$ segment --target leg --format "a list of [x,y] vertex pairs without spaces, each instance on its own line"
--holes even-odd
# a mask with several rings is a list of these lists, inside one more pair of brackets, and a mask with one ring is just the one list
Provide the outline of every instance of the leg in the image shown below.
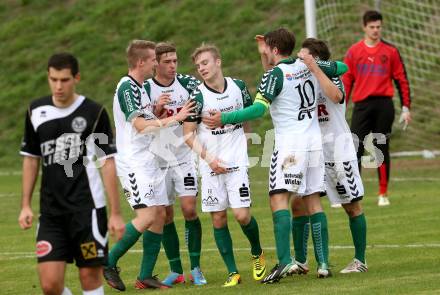
[[291,219],[290,213],[288,209],[289,207],[289,201],[290,193],[288,192],[281,193],[270,195],[270,204],[273,214],[274,229],[276,246],[277,253],[279,264],[287,265],[287,264],[291,263],[290,246]]
[[[180,246],[179,239],[174,221],[173,222],[174,214],[174,210],[172,205],[165,207],[166,216],[165,221],[165,225],[163,229],[162,243],[165,251],[165,253],[169,262],[171,272],[179,274],[183,274],[183,270],[180,257]],[[172,284],[172,282],[164,282],[168,283]]]
[[[312,237],[314,245],[315,258],[318,264],[318,277],[328,277],[328,232],[326,215],[323,211],[322,206],[320,200],[320,193],[314,193],[303,198],[308,212],[310,216],[310,220],[312,231]],[[321,268],[324,272],[321,276],[320,272]]]
[[187,242],[188,250],[190,258],[191,270],[193,270],[200,267],[200,258],[201,248],[202,230],[201,223],[199,218],[197,215],[196,205],[197,199],[193,196],[186,196],[180,198],[182,212],[184,216],[185,220],[185,229],[187,238]]
[[344,208],[349,218],[350,224],[350,228],[352,236],[354,247],[355,245],[355,258],[361,262],[365,264],[366,237],[367,227],[365,216],[362,210],[361,203],[360,201],[355,201],[355,202],[342,205]]
[[385,138],[385,143],[380,144],[375,141],[377,148],[383,155],[384,160],[378,168],[379,184],[379,195],[383,195],[385,197],[387,193],[388,185],[390,174],[390,158],[389,147],[392,128],[395,113],[393,104],[392,100],[388,98],[383,98],[385,99],[377,100],[376,115],[373,130],[374,133],[384,134]]
[[295,256],[295,260],[301,264],[305,264],[307,260],[307,248],[309,233],[309,229],[310,225],[309,216],[306,209],[304,202],[300,197],[294,197],[291,204],[292,212],[292,235],[294,244]]
[[103,269],[100,265],[95,267],[83,267],[79,268],[79,277],[82,289],[84,295],[104,295],[104,289],[102,283],[102,273]]
[[362,163],[362,157],[364,153],[364,141],[365,137],[369,134],[373,127],[373,124],[371,119],[371,112],[370,101],[365,101],[354,104],[351,126],[351,132],[358,138],[354,138],[355,145],[358,144],[357,151],[357,155],[359,171],[361,171]]
[[243,232],[249,240],[251,247],[251,254],[254,256],[260,256],[262,253],[262,248],[260,243],[259,232],[259,228],[256,220],[252,215],[251,217],[250,208],[233,208],[232,210],[234,214],[235,219],[237,220],[241,227]]
[[64,287],[64,280],[66,265],[65,261],[49,261],[45,262],[38,263],[37,267],[40,281],[41,289],[42,287],[43,294],[48,295],[57,295],[62,294]]
[[217,246],[222,257],[228,269],[228,273],[239,273],[236,265],[234,256],[233,249],[232,239],[227,224],[227,214],[226,210],[222,210],[224,211],[211,212],[212,223],[214,228],[214,235]]

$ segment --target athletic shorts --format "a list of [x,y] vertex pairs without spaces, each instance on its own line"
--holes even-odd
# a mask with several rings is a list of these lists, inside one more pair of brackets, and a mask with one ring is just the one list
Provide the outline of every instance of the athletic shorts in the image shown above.
[[269,177],[269,195],[288,192],[293,193],[300,197],[307,196],[314,193],[320,192],[324,192],[325,188],[324,183],[324,166],[322,150],[314,151],[301,151],[279,150],[275,150],[272,155],[270,164]]
[[357,160],[351,160],[353,161],[341,162],[325,162],[325,184],[328,197],[331,204],[345,204],[354,202],[362,199],[364,194],[364,189],[360,174],[359,172]]
[[183,163],[177,166],[165,168],[160,169],[165,175],[165,182],[169,205],[174,204],[176,196],[180,197],[185,196],[191,196],[196,197],[198,192],[198,184],[196,168],[194,161],[189,163]]
[[202,175],[201,180],[202,202],[202,212],[217,212],[225,210],[228,208],[247,208],[251,206],[251,200],[249,182],[248,171],[247,167],[234,167],[232,168],[227,168],[228,172],[224,174],[207,173]]
[[44,215],[40,215],[37,229],[36,248],[36,252],[38,263],[49,261],[64,261],[68,263],[73,263],[73,259],[78,267],[87,267],[104,265],[107,259],[108,249],[107,217],[106,212],[106,207],[96,209],[89,209],[82,211],[56,216]]
[[124,169],[124,171],[119,171],[119,178],[124,191],[125,196],[132,209],[139,209],[153,206],[168,205],[167,190],[166,192],[165,177],[166,171],[163,171],[158,168],[156,169],[147,169],[140,167],[134,167],[130,169]]

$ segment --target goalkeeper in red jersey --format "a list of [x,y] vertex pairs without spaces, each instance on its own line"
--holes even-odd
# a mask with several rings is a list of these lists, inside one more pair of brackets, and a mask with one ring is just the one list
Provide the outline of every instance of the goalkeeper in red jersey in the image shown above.
[[363,17],[363,29],[365,34],[364,39],[356,43],[349,48],[344,59],[349,68],[348,72],[342,77],[348,99],[351,95],[354,105],[351,126],[351,131],[359,138],[359,145],[357,155],[360,170],[361,166],[361,158],[364,152],[364,139],[370,132],[376,135],[373,143],[377,146],[375,158],[378,165],[379,183],[379,191],[378,206],[386,206],[390,204],[387,194],[388,185],[390,174],[390,164],[389,143],[395,111],[392,99],[394,92],[392,81],[394,81],[398,90],[402,107],[401,119],[405,128],[411,120],[410,109],[411,100],[410,95],[410,89],[404,64],[399,52],[395,46],[381,39],[382,15],[376,11],[366,11]]

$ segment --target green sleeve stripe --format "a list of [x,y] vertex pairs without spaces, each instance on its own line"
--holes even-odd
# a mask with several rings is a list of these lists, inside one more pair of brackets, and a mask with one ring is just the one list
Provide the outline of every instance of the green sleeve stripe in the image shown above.
[[270,108],[269,107],[270,102],[261,95],[262,94],[258,92],[255,99],[254,103],[258,102],[259,103],[263,104],[266,108]]
[[257,100],[254,104],[246,108],[239,110],[227,113],[223,113],[221,114],[221,118],[222,124],[234,124],[252,120],[262,117],[265,113],[267,109],[267,107],[263,104],[258,101]]

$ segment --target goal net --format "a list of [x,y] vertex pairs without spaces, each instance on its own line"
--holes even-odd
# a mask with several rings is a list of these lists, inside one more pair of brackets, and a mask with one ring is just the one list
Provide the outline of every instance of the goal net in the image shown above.
[[402,127],[398,122],[400,115],[400,101],[396,90],[394,100],[396,115],[391,144],[392,151],[434,150],[440,150],[440,1],[432,0],[316,0],[316,17],[317,37],[327,41],[333,54],[333,58],[342,59],[348,48],[363,37],[361,17],[365,11],[371,9],[379,9],[384,17],[382,35],[385,40],[397,46],[404,61],[411,89],[413,123],[403,132]]

